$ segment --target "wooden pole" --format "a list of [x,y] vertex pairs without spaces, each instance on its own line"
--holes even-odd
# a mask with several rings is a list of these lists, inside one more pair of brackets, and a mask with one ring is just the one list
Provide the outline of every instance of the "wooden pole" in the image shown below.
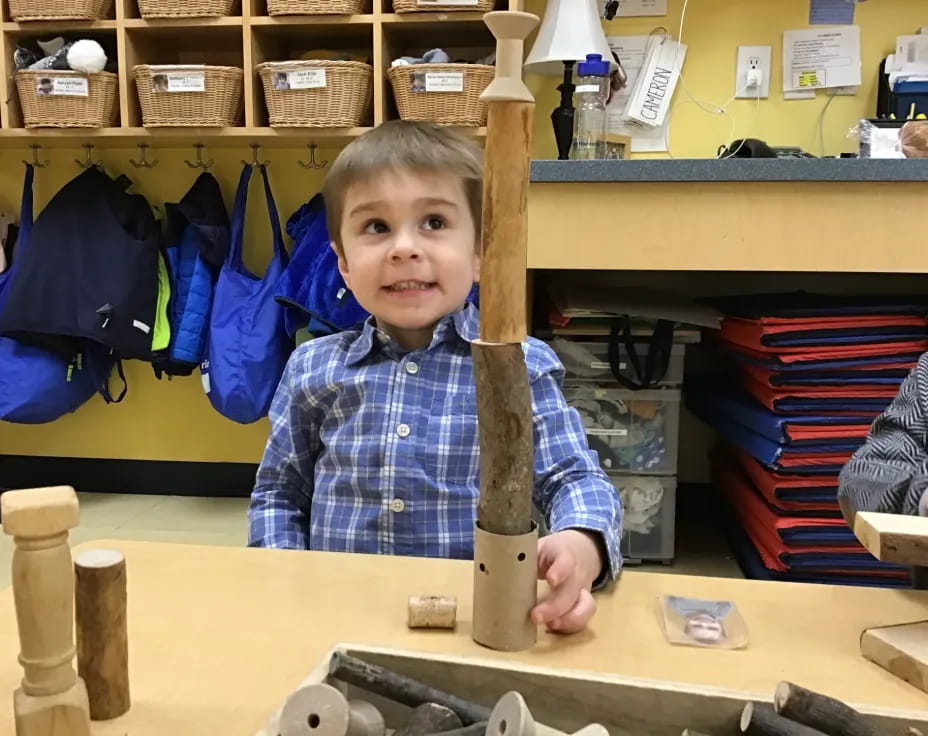
[[822,732],[791,720],[776,713],[771,705],[764,703],[747,702],[743,710],[740,726],[742,732],[754,736],[825,736]]
[[5,492],[0,497],[0,511],[4,532],[13,537],[15,546],[12,563],[12,582],[20,645],[20,662],[25,673],[20,686],[14,693],[14,715],[17,736],[89,736],[90,731],[88,698],[85,685],[74,669],[74,582],[70,549],[68,543],[68,530],[78,524],[79,508],[76,494],[71,487],[54,487]]
[[489,648],[508,651],[527,649],[535,643],[538,632],[529,615],[537,600],[537,530],[531,518],[534,451],[530,389],[522,344],[527,337],[526,320],[525,277],[527,242],[527,203],[534,101],[521,76],[524,41],[540,20],[533,14],[511,11],[488,12],[483,19],[497,41],[495,77],[481,97],[488,105],[482,224],[482,255],[480,285],[481,320],[480,337],[472,346],[481,455],[480,493],[474,543],[474,611],[472,639]]
[[75,604],[78,672],[87,685],[91,720],[108,720],[127,713],[131,705],[128,670],[127,602],[125,558],[120,551],[106,549],[92,549],[79,554],[75,560]]
[[814,692],[790,682],[779,682],[775,692],[774,705],[777,713],[792,720],[814,728],[830,736],[877,736],[878,731],[862,714],[839,700]]

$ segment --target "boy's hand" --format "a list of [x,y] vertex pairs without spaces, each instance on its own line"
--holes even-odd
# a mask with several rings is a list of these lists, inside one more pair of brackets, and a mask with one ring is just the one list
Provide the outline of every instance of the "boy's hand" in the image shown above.
[[538,558],[538,578],[547,580],[552,592],[534,608],[531,615],[533,622],[539,625],[545,624],[549,631],[561,633],[573,633],[583,629],[596,610],[596,604],[591,592],[592,584],[602,569],[603,561],[598,544],[591,534],[577,530],[564,530],[539,539]]

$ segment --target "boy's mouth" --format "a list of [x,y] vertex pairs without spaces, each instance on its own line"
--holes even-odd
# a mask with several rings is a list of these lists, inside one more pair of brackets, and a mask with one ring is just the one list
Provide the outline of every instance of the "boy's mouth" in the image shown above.
[[395,293],[399,292],[422,291],[435,287],[438,282],[430,282],[411,280],[404,281],[400,281],[382,288]]

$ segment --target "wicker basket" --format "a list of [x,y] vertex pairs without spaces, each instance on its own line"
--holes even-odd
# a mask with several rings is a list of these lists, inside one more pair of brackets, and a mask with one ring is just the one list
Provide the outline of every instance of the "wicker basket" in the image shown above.
[[141,18],[223,17],[231,15],[236,7],[236,0],[137,0]]
[[256,67],[262,82],[271,127],[352,127],[361,126],[371,104],[373,88],[373,70],[370,65],[353,61],[308,60],[304,61],[270,62],[260,64]]
[[480,96],[494,78],[495,68],[489,65],[448,63],[444,64],[420,64],[391,67],[387,73],[393,89],[395,99],[400,117],[405,120],[425,120],[446,125],[482,127],[486,125],[487,115],[487,103],[479,101]]
[[[234,67],[199,65],[140,65],[133,68],[132,75],[136,83],[144,127],[220,127],[240,125],[243,81],[243,69]],[[192,83],[191,91],[170,90],[172,76],[176,81],[185,80]]]
[[[14,74],[26,128],[52,127],[57,128],[89,128],[110,127],[116,123],[118,116],[118,78],[116,74],[105,72],[85,74],[72,71],[42,70],[20,70]],[[61,87],[71,84],[74,94],[69,94]]]
[[13,21],[58,20],[99,20],[105,18],[113,7],[113,0],[9,0],[10,15]]
[[455,11],[488,12],[494,10],[495,0],[476,0],[476,4],[462,4],[458,2],[440,3],[442,2],[431,2],[427,0],[393,0],[394,13],[429,12],[439,11],[444,12]]
[[272,16],[283,15],[346,15],[361,14],[367,11],[367,0],[267,0],[268,15]]

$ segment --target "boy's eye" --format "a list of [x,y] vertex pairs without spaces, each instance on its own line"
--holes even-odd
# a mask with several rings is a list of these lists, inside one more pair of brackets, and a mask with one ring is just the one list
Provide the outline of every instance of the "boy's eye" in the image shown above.
[[425,225],[426,229],[437,230],[442,229],[445,225],[445,221],[442,217],[436,216],[430,216],[425,220]]
[[370,234],[382,234],[389,231],[389,229],[385,222],[378,220],[373,220],[366,223],[364,227],[364,232]]

